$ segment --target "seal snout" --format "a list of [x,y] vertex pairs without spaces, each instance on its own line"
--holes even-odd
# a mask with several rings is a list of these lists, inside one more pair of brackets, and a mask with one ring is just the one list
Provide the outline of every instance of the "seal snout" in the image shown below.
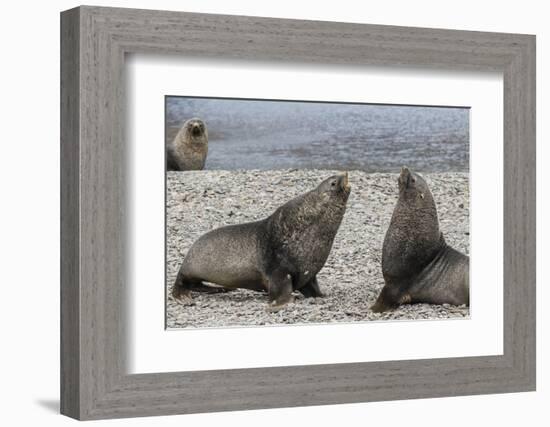
[[405,188],[409,188],[411,183],[415,183],[415,180],[412,173],[411,172],[408,167],[404,166],[402,166],[401,171],[399,178],[400,185],[401,184],[403,184]]
[[198,122],[194,122],[192,125],[191,129],[194,136],[198,136],[202,133],[201,124]]
[[348,177],[348,172],[346,171],[344,175],[340,175],[339,178],[339,184],[340,188],[347,192],[349,192],[351,188]]

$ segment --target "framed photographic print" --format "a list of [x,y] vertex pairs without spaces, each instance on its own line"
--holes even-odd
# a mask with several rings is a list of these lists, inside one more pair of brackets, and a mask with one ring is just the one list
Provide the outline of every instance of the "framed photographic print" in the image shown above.
[[61,13],[62,162],[61,413],[81,420],[312,405],[535,390],[535,36],[94,7],[84,6]]

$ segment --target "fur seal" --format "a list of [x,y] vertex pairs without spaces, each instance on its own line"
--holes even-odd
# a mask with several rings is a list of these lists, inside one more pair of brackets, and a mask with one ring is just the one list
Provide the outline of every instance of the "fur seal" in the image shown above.
[[208,152],[208,135],[206,126],[204,122],[196,117],[186,121],[178,132],[172,143],[167,146],[167,152],[166,156],[167,166],[167,170],[172,171],[203,170]]
[[421,176],[403,167],[398,180],[399,190],[399,198],[396,205],[383,243],[382,260],[382,270],[385,284],[376,302],[371,309],[376,312],[382,312],[407,303],[453,304],[454,305],[469,304],[469,257],[448,246],[439,228],[436,206],[427,184]]
[[191,290],[203,290],[209,286],[201,282],[209,282],[229,289],[242,288],[268,292],[271,309],[276,309],[293,300],[292,291],[297,290],[307,297],[322,297],[316,276],[325,264],[345,212],[347,200],[351,190],[347,174],[332,176],[325,180],[316,188],[293,199],[276,209],[272,215],[259,221],[227,226],[215,229],[203,235],[192,245],[183,261],[172,290],[173,297],[180,300],[191,300]]

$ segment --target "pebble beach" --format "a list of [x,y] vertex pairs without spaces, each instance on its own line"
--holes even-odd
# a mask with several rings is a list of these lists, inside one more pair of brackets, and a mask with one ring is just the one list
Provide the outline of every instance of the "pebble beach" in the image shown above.
[[[469,317],[469,307],[462,306],[418,304],[402,306],[392,312],[376,313],[369,310],[384,284],[381,269],[381,253],[383,240],[398,196],[397,173],[369,173],[353,170],[349,171],[349,178],[352,188],[345,215],[324,268],[318,274],[318,283],[326,296],[322,298],[305,298],[295,291],[295,301],[274,314],[267,311],[267,294],[241,289],[226,293],[214,294],[193,293],[193,305],[185,305],[173,300],[170,291],[181,263],[191,244],[203,234],[217,227],[263,219],[288,200],[315,187],[324,179],[339,172],[327,170],[286,169],[264,171],[254,170],[167,172],[166,217],[167,258],[166,285],[167,289],[166,328],[232,327],[343,322],[461,318]],[[437,204],[440,227],[448,244],[469,255],[469,184],[468,173],[459,172],[423,173]]]

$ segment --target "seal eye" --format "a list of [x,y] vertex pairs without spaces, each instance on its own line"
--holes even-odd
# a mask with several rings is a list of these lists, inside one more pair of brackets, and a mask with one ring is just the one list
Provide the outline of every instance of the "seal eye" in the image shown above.
[[335,187],[336,185],[336,181],[332,181],[331,183],[331,187]]

